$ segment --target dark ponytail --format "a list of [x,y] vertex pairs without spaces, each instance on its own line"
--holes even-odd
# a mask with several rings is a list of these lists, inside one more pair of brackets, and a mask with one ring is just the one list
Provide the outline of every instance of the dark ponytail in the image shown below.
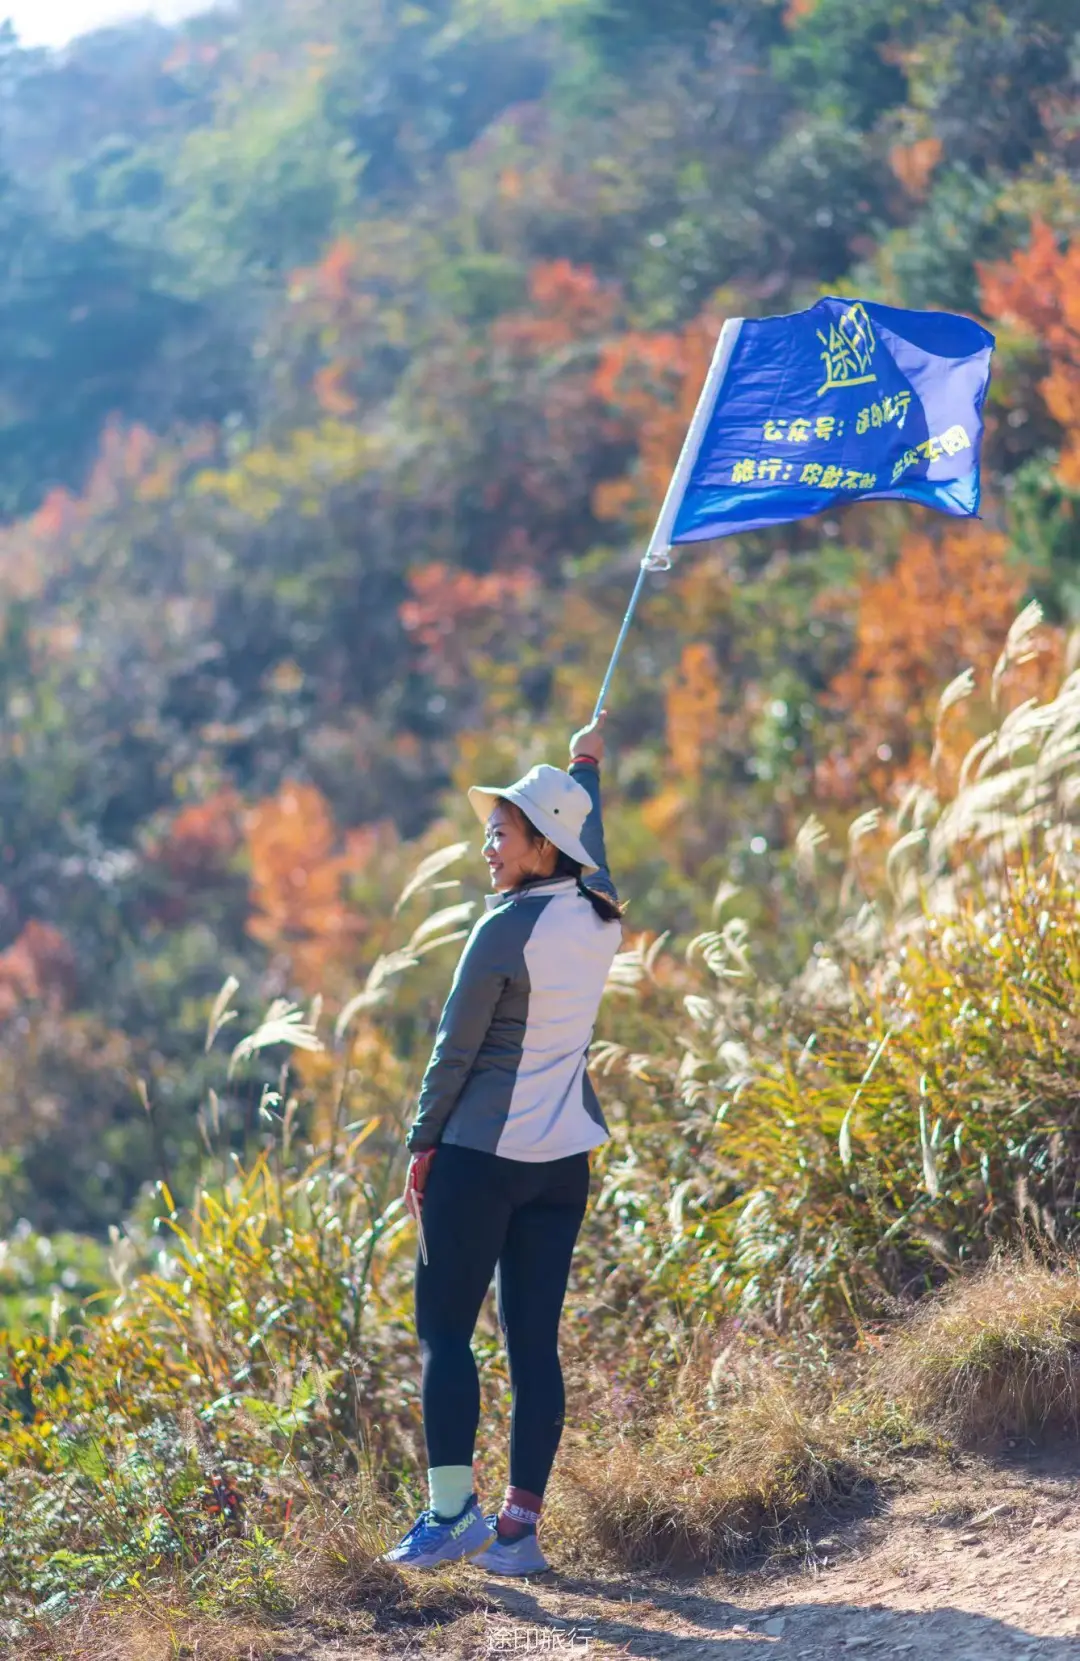
[[[610,897],[588,886],[584,879],[582,864],[558,849],[555,869],[548,877],[528,879],[521,886],[526,887],[538,882],[569,878],[575,881],[579,894],[588,901],[597,917],[605,923],[621,921],[623,916],[622,906]],[[504,804],[516,814],[525,828],[531,842],[537,845],[549,839],[537,829],[518,805],[504,799]]]
[[571,878],[575,880],[578,892],[589,902],[597,916],[604,922],[621,921],[623,914],[622,907],[608,896],[589,887],[584,880],[582,865],[559,850],[553,878]]

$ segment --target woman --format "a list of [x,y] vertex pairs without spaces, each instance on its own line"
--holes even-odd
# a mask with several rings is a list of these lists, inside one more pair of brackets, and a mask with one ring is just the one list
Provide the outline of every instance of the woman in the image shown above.
[[[536,1537],[542,1501],[563,1426],[564,1392],[558,1353],[558,1330],[573,1251],[587,1205],[590,1154],[609,1134],[585,1066],[605,979],[622,942],[621,912],[606,863],[600,803],[603,716],[572,739],[570,772],[542,765],[508,788],[472,788],[469,801],[486,827],[484,850],[494,892],[461,957],[407,1141],[412,1156],[406,1192],[411,1209],[422,1210],[423,1247],[416,1280],[416,1322],[423,1360],[422,1401],[429,1465],[429,1507],[387,1558],[403,1566],[424,1567],[485,1552],[484,1568],[504,1575],[535,1574],[548,1568]],[[470,1339],[496,1269],[500,1320],[508,1348],[513,1399],[509,1488],[498,1517],[484,1519],[474,1492],[472,1463],[480,1410],[479,1385]]]

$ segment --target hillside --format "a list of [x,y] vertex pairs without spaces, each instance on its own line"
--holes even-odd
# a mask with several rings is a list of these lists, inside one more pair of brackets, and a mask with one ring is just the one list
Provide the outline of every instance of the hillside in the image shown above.
[[[169,29],[148,22],[99,32],[57,55],[0,44],[0,1448],[0,1617],[12,1642],[79,1645],[68,1623],[141,1609],[147,1645],[210,1611],[240,1656],[242,1620],[295,1627],[312,1584],[368,1621],[390,1600],[396,1626],[478,1616],[473,1604],[370,1580],[373,1527],[392,1531],[412,1503],[419,1439],[401,1143],[455,958],[484,891],[466,785],[565,757],[566,737],[587,718],[723,319],[775,315],[831,293],[974,315],[997,334],[979,520],[956,522],[902,503],[870,504],[690,550],[651,582],[610,702],[607,835],[629,928],[603,1007],[592,1063],[614,1139],[600,1156],[566,1324],[581,1437],[624,1472],[609,1514],[579,1443],[566,1454],[560,1530],[569,1570],[587,1503],[607,1519],[595,1573],[666,1572],[672,1532],[705,1574],[751,1572],[715,1550],[734,1532],[760,1564],[866,1482],[888,1499],[896,1458],[1000,1458],[890,1383],[870,1414],[853,1381],[935,1295],[982,1284],[971,1272],[1008,1252],[1045,1269],[1031,1317],[985,1363],[1021,1400],[1024,1445],[1075,1434],[1078,1035],[1076,909],[1080,662],[1080,29],[1072,0],[757,0],[518,0],[245,0]],[[895,1537],[868,1521],[850,1601],[924,1526],[897,1498]],[[683,1497],[654,1538],[647,1470],[672,1458]],[[506,1368],[492,1321],[479,1342],[488,1407],[505,1419]],[[766,1466],[734,1469],[751,1395]],[[937,1626],[898,1618],[881,1643],[941,1645]],[[537,1608],[576,1619],[591,1592],[547,1591]],[[721,1616],[680,1598],[678,1641],[709,1646],[689,1621]],[[835,1636],[810,1613],[791,1618],[812,1653]],[[971,1613],[955,1643],[1013,1641]],[[759,1390],[759,1361],[815,1413]],[[608,1636],[653,1654],[623,1611]],[[820,1587],[785,1581],[774,1597],[815,1604]],[[1001,1562],[1020,1560],[1025,1501]]]
[[[372,8],[272,0],[167,30],[147,25],[92,36],[58,59],[10,49],[5,57],[7,265],[0,287],[7,526],[0,547],[4,640],[2,985],[13,1026],[0,1217],[97,1233],[122,1218],[163,1164],[182,1187],[194,1176],[193,1115],[203,1084],[190,1043],[225,972],[236,972],[251,1014],[275,991],[347,997],[377,958],[385,861],[405,868],[477,759],[509,768],[558,747],[588,707],[721,317],[795,307],[845,283],[882,300],[981,310],[1001,336],[984,523],[958,529],[903,509],[867,509],[717,546],[658,583],[623,672],[614,709],[616,839],[637,926],[693,932],[720,883],[736,884],[778,974],[795,973],[814,942],[791,865],[796,832],[812,812],[832,831],[926,776],[936,695],[966,665],[987,673],[1026,594],[1042,598],[1059,643],[1072,606],[1072,350],[1066,317],[1075,194],[1069,9],[1043,0],[1007,17],[983,6],[685,6],[655,37],[648,10],[587,2]],[[311,819],[301,866],[284,830],[296,789]],[[131,1081],[142,1077],[157,1110],[156,1143]],[[431,1026],[437,987],[408,1026]]]

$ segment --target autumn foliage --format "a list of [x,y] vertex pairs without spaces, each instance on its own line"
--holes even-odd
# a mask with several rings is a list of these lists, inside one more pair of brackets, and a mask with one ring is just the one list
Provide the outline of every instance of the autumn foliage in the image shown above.
[[476,652],[486,650],[495,634],[518,629],[525,605],[537,586],[537,575],[530,567],[478,575],[437,562],[410,572],[409,583],[413,596],[400,607],[401,621],[408,632],[425,648],[425,663],[440,684],[457,685],[468,675]]
[[1019,565],[1009,562],[1006,538],[983,525],[909,533],[893,568],[883,576],[864,580],[859,589],[854,650],[849,665],[834,678],[830,691],[832,706],[843,715],[844,747],[822,765],[820,780],[825,793],[852,804],[868,792],[879,798],[894,780],[903,780],[925,768],[929,760],[936,703],[943,687],[965,668],[972,668],[977,678],[988,679],[1025,591],[1026,575]]
[[516,353],[537,354],[571,346],[583,340],[601,335],[612,326],[619,308],[619,292],[611,285],[602,283],[590,267],[577,265],[566,259],[536,263],[529,272],[529,305],[527,310],[500,318],[493,327],[492,338],[495,345]]
[[285,961],[291,982],[310,994],[332,985],[353,963],[367,922],[348,901],[348,879],[364,869],[378,838],[375,828],[361,828],[340,836],[325,797],[312,785],[286,783],[275,797],[256,806],[248,814],[246,830],[251,876],[251,916],[248,929],[252,937]]
[[597,516],[608,521],[626,516],[643,528],[653,520],[662,503],[707,374],[721,320],[711,312],[691,322],[681,332],[628,333],[605,343],[593,381],[593,390],[621,434],[632,445],[636,462],[624,477],[599,483],[594,497]]
[[243,842],[242,801],[235,789],[224,789],[183,807],[175,816],[153,850],[153,857],[180,883],[196,885],[219,876],[227,867]]
[[1045,220],[1034,220],[1028,247],[1016,251],[1009,261],[981,268],[983,305],[990,316],[1033,335],[1045,347],[1051,367],[1039,386],[1048,411],[1063,430],[1063,444],[1058,464],[1060,481],[1071,488],[1080,489],[1080,237],[1065,244]]
[[[10,86],[14,130],[38,135],[12,150],[9,241],[20,255],[0,277],[2,469],[0,484],[1,1012],[64,1029],[77,1056],[87,1022],[145,1078],[177,1161],[197,1159],[192,1039],[226,972],[243,978],[249,1002],[322,993],[343,1008],[422,919],[392,916],[394,885],[435,843],[476,837],[458,786],[565,757],[567,732],[586,721],[725,318],[794,312],[824,291],[983,315],[1004,325],[991,393],[981,525],[960,527],[901,504],[874,504],[679,551],[670,576],[650,578],[611,695],[610,833],[636,926],[662,932],[708,922],[717,881],[731,879],[772,922],[769,950],[792,951],[791,842],[810,814],[836,823],[947,769],[990,718],[987,676],[1030,589],[1061,622],[1042,657],[997,682],[1002,708],[1037,690],[1079,602],[1066,487],[1080,485],[1080,260],[1072,35],[1059,0],[1032,0],[1023,51],[1005,10],[787,0],[775,7],[475,4],[391,7],[368,0],[267,0],[185,24],[144,80],[75,46],[52,66],[57,96],[38,99],[40,63]],[[141,1107],[108,1152],[127,1205],[159,1171]],[[406,1073],[418,1064],[448,975],[433,961],[395,1039]],[[24,1091],[78,1119],[83,1088],[19,1056]],[[970,667],[981,686],[934,732],[940,689]],[[100,1195],[75,1226],[102,1226]]]
[[894,146],[889,154],[890,165],[897,178],[912,197],[921,198],[927,194],[930,179],[941,158],[943,147],[940,139],[932,136],[915,140],[909,144]]
[[667,740],[672,769],[678,778],[689,783],[699,782],[706,768],[715,761],[715,753],[721,730],[721,685],[714,650],[707,642],[693,642],[683,649],[679,665],[667,690],[666,703]]
[[70,944],[59,930],[47,924],[32,919],[18,937],[0,956],[0,1019],[7,1019],[25,1004],[45,1002],[62,1009],[75,990],[76,960]]

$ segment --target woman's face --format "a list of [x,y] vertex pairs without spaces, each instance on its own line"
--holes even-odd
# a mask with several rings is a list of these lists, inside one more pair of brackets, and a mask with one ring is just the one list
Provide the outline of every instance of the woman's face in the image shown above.
[[557,850],[548,842],[534,840],[531,830],[520,813],[507,803],[498,801],[487,822],[483,853],[491,875],[492,889],[498,893],[509,891],[528,879],[552,874],[557,858]]

